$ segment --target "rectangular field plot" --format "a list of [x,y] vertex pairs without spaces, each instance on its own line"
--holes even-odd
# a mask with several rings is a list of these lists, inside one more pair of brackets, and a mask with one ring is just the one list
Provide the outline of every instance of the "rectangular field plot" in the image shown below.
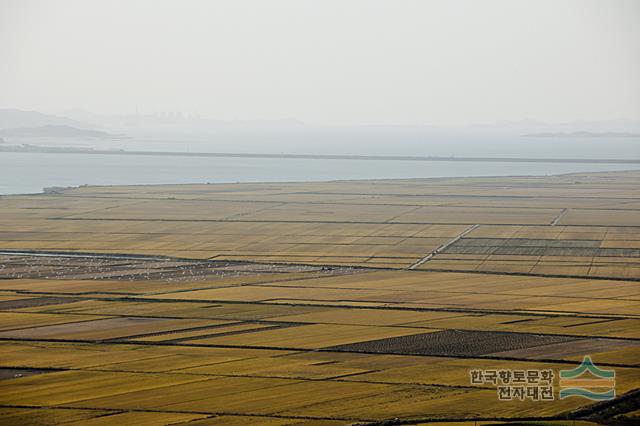
[[95,316],[61,315],[40,314],[30,313],[6,312],[0,312],[0,333],[8,333],[22,329],[41,326],[48,326],[54,324],[65,324],[95,320],[98,320],[104,317]]
[[378,338],[424,333],[424,330],[409,328],[383,327],[376,327],[349,325],[313,324],[315,325],[304,325],[273,330],[259,331],[244,334],[205,338],[192,340],[189,342],[200,344],[243,346],[253,347],[288,348],[297,348],[312,349]]
[[[94,398],[102,396],[118,395],[137,390],[147,390],[185,383],[201,381],[207,379],[202,377],[182,375],[169,375],[87,371],[59,371],[12,380],[9,386],[5,387],[0,397],[0,404],[9,405],[56,405],[67,404],[84,400],[90,395]],[[101,386],[94,386],[99,382]],[[64,393],[59,391],[64,389]]]
[[84,320],[64,324],[40,326],[0,332],[0,337],[11,338],[48,339],[52,338],[61,339],[92,339],[99,340],[121,338],[143,334],[149,334],[172,330],[178,330],[188,328],[215,325],[220,323],[212,320],[197,320],[129,317],[124,317],[89,320],[80,316]]

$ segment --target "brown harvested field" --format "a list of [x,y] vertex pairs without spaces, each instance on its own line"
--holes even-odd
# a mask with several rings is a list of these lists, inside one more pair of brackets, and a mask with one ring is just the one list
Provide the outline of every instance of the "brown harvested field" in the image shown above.
[[[397,419],[414,424],[497,424],[515,418],[559,424],[578,410],[593,409],[591,400],[575,397],[559,399],[559,370],[576,368],[587,354],[602,369],[616,371],[615,394],[637,399],[640,380],[640,172],[619,172],[536,177],[413,179],[296,183],[79,187],[51,195],[0,196],[0,424],[343,425],[381,422]],[[554,400],[498,400],[496,386],[470,382],[470,370],[554,370]]]
[[557,336],[522,333],[472,331],[463,331],[454,329],[407,336],[359,342],[359,343],[336,346],[329,349],[359,352],[417,355],[426,355],[462,357],[474,357],[501,352],[520,351],[535,347],[553,345],[560,343],[575,342],[576,338]]

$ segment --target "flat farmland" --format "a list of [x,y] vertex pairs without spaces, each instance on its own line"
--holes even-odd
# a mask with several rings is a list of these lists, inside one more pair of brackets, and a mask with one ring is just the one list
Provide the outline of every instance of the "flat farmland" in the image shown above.
[[[640,172],[618,172],[536,177],[417,179],[284,183],[79,187],[51,193],[0,197],[0,424],[282,425],[417,424],[508,424],[517,420],[539,424],[612,424],[614,415],[635,415],[640,389]],[[539,401],[529,398],[499,401],[496,383],[470,381],[470,370],[553,370],[553,400]],[[616,399],[603,406],[581,397],[559,398],[559,371],[578,367],[587,354],[600,369],[615,370]]]

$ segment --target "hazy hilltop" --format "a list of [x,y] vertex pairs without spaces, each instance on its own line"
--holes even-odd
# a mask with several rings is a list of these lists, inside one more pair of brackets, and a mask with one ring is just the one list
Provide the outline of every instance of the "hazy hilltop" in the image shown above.
[[64,125],[44,125],[42,126],[10,128],[0,130],[0,136],[11,138],[39,138],[43,137],[50,138],[72,138],[109,139],[120,138],[123,136],[102,131],[89,129],[82,129],[75,127]]
[[0,136],[7,142],[17,138],[55,138],[68,140],[73,139],[120,139],[124,137],[122,134],[118,134],[96,129],[98,127],[102,127],[100,124],[96,125],[89,122],[65,116],[48,114],[35,111],[26,111],[15,109],[0,109]]
[[526,137],[555,138],[640,138],[640,133],[622,132],[599,132],[579,131],[574,132],[546,132],[526,134],[522,136]]
[[0,129],[27,127],[33,127],[53,125],[62,126],[70,126],[85,129],[93,129],[97,126],[71,118],[62,116],[46,114],[35,111],[26,111],[15,109],[0,109]]

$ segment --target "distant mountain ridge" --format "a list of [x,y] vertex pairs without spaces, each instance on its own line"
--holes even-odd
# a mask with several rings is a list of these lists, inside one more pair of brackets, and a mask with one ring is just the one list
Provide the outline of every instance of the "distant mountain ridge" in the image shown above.
[[11,138],[42,137],[67,138],[79,138],[102,139],[112,139],[125,137],[122,135],[114,134],[102,131],[89,129],[82,129],[65,125],[45,125],[33,127],[23,127],[4,129],[0,130],[0,136]]
[[84,129],[92,129],[97,127],[97,126],[70,118],[54,115],[46,114],[34,111],[24,111],[16,109],[0,109],[0,129],[27,127],[34,127],[51,125],[68,126]]
[[640,133],[620,132],[599,132],[579,131],[574,132],[545,132],[526,134],[522,136],[525,137],[552,138],[640,138]]

